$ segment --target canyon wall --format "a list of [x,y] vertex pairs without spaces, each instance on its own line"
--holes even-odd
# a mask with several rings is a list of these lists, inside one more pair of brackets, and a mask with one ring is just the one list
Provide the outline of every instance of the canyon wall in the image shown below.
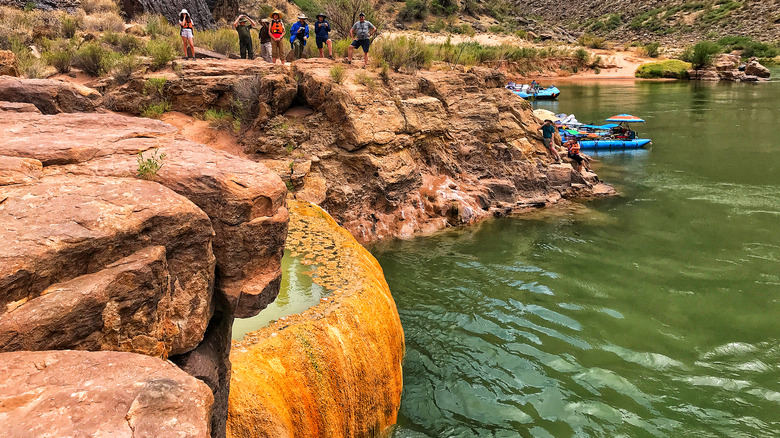
[[247,334],[243,341],[234,344],[231,355],[233,369],[227,430],[227,436],[232,438],[313,436],[320,437],[364,437],[377,436],[396,421],[402,386],[401,362],[404,352],[404,337],[396,307],[378,262],[322,209],[306,202],[290,201],[290,233],[286,247],[313,267],[313,280],[331,292],[320,304],[301,314],[283,318],[263,329]]

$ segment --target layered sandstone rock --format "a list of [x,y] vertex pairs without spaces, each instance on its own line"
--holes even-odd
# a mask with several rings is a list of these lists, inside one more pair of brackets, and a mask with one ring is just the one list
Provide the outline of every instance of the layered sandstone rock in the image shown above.
[[15,55],[12,51],[8,50],[0,50],[0,76],[6,76],[17,77],[19,76],[18,67],[18,63]]
[[[580,175],[569,166],[551,166],[537,130],[540,122],[533,115],[529,104],[503,88],[506,78],[496,70],[477,68],[470,71],[421,71],[415,75],[391,74],[387,83],[371,88],[359,84],[351,67],[343,84],[336,84],[330,77],[331,62],[315,59],[297,61],[293,67],[295,77],[299,79],[299,92],[294,100],[276,99],[280,104],[267,111],[261,111],[252,127],[242,138],[245,150],[274,169],[295,187],[297,198],[319,203],[362,242],[471,223],[490,216],[501,215],[569,197],[582,197],[614,193],[592,174]],[[310,115],[298,118],[296,108],[287,109],[282,104],[307,105],[313,109]],[[494,191],[495,179],[510,182]],[[382,80],[378,76],[372,79],[379,84]]]
[[[0,219],[5,226],[0,232],[4,244],[0,251],[0,350],[55,349],[122,350],[170,358],[187,372],[206,382],[215,400],[210,426],[214,437],[224,436],[229,378],[230,327],[234,316],[252,316],[273,300],[278,293],[281,257],[287,227],[286,188],[277,175],[260,164],[178,138],[174,127],[154,120],[95,113],[43,115],[38,112],[19,112],[19,105],[1,104],[0,127],[6,136],[0,144]],[[149,157],[155,149],[163,168],[147,182],[137,178],[140,152]],[[163,436],[146,429],[143,436]]]
[[0,353],[0,369],[4,370],[0,384],[0,429],[7,438],[84,436],[139,437],[209,437],[209,423],[213,398],[207,386],[170,363],[159,359],[130,353],[112,352],[45,351]]
[[285,318],[259,331],[247,334],[243,341],[234,345],[231,356],[233,366],[227,434],[230,438],[267,436],[272,437],[314,436],[323,438],[377,436],[396,421],[402,386],[401,362],[404,351],[404,337],[396,307],[377,261],[324,211],[311,204],[293,201],[288,248],[295,253],[303,254],[308,262],[321,265],[314,280],[332,293],[318,305],[301,314]]
[[745,68],[745,74],[747,75],[754,76],[765,79],[770,77],[771,73],[769,69],[760,64],[756,58],[752,58],[748,63]]
[[76,84],[48,79],[23,79],[6,76],[0,76],[0,101],[30,103],[34,105],[44,114],[51,114],[95,111],[102,104],[102,96],[96,90]]

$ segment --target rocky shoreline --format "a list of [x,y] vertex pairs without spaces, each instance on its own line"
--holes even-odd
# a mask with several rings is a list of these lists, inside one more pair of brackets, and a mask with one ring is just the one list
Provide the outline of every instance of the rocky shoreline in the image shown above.
[[[101,394],[121,393],[128,406],[114,410],[85,383],[83,396],[61,401],[63,410],[85,409],[84,400],[91,400],[90,421],[121,424],[116,436],[141,436],[127,418],[137,404],[161,392],[175,392],[179,400],[198,399],[179,406],[191,420],[156,432],[154,436],[225,436],[231,371],[230,330],[233,319],[253,316],[275,299],[279,286],[281,257],[288,227],[287,195],[322,206],[360,242],[432,231],[532,209],[565,199],[612,195],[614,190],[591,173],[581,175],[568,164],[552,165],[542,146],[530,105],[503,89],[504,75],[492,69],[391,73],[387,80],[349,67],[346,82],[336,83],[329,75],[330,61],[297,61],[291,68],[228,60],[182,63],[179,75],[172,71],[136,77],[122,86],[103,79],[86,87],[54,80],[27,80],[0,76],[0,124],[6,137],[0,147],[0,216],[6,225],[0,234],[6,244],[0,251],[0,360],[19,362],[19,379],[38,379],[42,389],[0,389],[0,400],[15,400],[14,408],[0,414],[0,425],[13,436],[24,436],[29,425],[14,419],[37,415],[52,387],[80,386],[86,377],[74,368],[82,356],[94,362],[95,380],[111,375],[101,369],[138,358],[139,367],[127,369],[123,378],[134,390],[106,381],[93,389]],[[206,109],[232,110],[237,97],[246,96],[245,86],[252,92],[251,123],[238,135],[245,157],[236,156],[183,137],[175,127],[156,120],[134,117],[151,99],[164,99],[182,113],[200,117]],[[93,429],[54,413],[36,426],[40,433]],[[158,173],[147,179],[139,179],[139,155],[165,154]],[[153,76],[162,85],[152,94],[147,85]],[[162,410],[158,415],[179,416],[179,412]],[[130,113],[125,116],[107,111],[105,107]],[[64,383],[71,372],[76,382]],[[197,378],[188,380],[177,369]]]

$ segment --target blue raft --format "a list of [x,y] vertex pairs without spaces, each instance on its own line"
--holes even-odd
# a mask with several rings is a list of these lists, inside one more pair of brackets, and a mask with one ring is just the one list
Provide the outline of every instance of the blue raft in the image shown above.
[[581,140],[579,141],[581,149],[624,149],[641,148],[651,143],[651,139],[635,139],[631,140],[609,139],[597,139],[595,140]]
[[554,85],[544,88],[535,85],[533,86],[525,84],[523,85],[519,85],[511,82],[505,87],[521,98],[531,100],[552,100],[557,99],[561,92]]

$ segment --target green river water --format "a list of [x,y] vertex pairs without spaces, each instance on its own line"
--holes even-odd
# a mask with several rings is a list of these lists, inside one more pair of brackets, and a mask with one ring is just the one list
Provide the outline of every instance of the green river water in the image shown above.
[[598,121],[623,111],[648,119],[639,132],[654,139],[650,151],[600,154],[594,167],[602,179],[614,184],[623,196],[585,203],[582,208],[550,210],[522,218],[507,218],[409,240],[384,242],[370,248],[382,265],[398,307],[407,338],[402,404],[394,437],[568,437],[572,436],[629,437],[780,437],[780,134],[780,82],[757,84],[724,84],[628,81],[562,84],[560,102],[539,107],[576,114],[581,121]]

